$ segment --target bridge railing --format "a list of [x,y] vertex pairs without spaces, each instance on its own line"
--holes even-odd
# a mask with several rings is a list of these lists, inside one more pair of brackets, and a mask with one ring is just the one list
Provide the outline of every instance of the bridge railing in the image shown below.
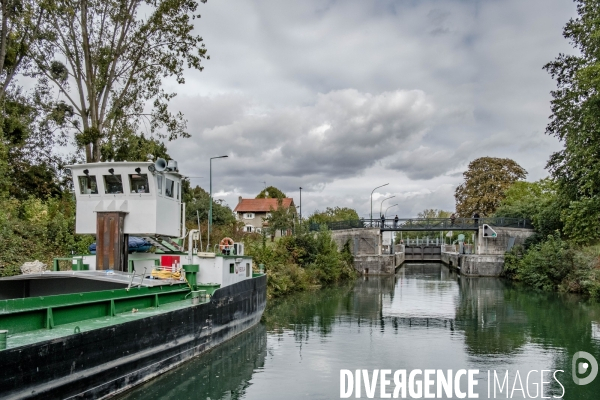
[[[338,230],[356,228],[378,228],[385,231],[427,231],[476,230],[483,224],[487,224],[491,226],[502,227],[525,228],[532,229],[533,227],[529,220],[516,218],[492,217],[484,218],[429,218],[391,219],[367,219],[332,222],[325,224],[329,230]],[[310,230],[320,230],[321,224],[310,224]]]

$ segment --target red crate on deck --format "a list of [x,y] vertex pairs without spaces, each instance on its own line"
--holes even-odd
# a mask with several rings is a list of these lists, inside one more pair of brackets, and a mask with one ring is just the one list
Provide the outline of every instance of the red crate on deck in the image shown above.
[[162,255],[161,258],[161,265],[164,269],[168,269],[174,272],[177,268],[181,266],[180,263],[180,256],[178,255]]

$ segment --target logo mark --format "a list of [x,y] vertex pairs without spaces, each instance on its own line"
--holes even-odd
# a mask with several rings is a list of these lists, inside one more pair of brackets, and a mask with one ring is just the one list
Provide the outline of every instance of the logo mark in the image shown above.
[[[572,375],[574,383],[578,385],[586,385],[590,383],[594,380],[598,373],[598,364],[595,358],[589,353],[582,351],[578,351],[580,352],[575,353],[572,359]],[[582,375],[586,373],[590,369],[589,375],[584,378],[579,378],[578,375]],[[579,361],[584,358],[587,361]]]

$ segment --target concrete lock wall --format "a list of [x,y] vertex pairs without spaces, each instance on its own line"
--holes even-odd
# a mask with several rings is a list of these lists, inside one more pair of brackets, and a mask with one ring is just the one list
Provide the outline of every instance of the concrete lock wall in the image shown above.
[[504,267],[504,255],[462,255],[457,253],[443,252],[441,256],[441,261],[450,267],[459,269],[461,275],[475,277],[497,277],[501,275]]
[[350,243],[350,247],[352,254],[356,256],[361,255],[376,255],[381,254],[381,236],[378,228],[358,228],[354,229],[349,229],[332,231],[332,238],[336,243],[340,251],[347,241]]
[[514,239],[514,245],[522,245],[527,238],[536,232],[532,229],[501,227],[491,227],[497,234],[497,238],[487,238],[483,236],[483,227],[479,227],[477,241],[477,255],[504,255],[508,248],[509,243],[513,237]]
[[461,260],[461,269],[460,271],[461,275],[470,276],[493,277],[501,276],[504,266],[504,255],[464,255]]
[[358,255],[354,257],[354,266],[357,271],[362,274],[373,275],[386,275],[395,273],[395,255]]
[[359,273],[369,275],[393,275],[395,272],[395,268],[404,262],[404,253],[388,254],[381,254],[382,243],[380,230],[377,228],[358,228],[342,230],[332,231],[332,238],[340,251],[346,243],[349,242],[351,251],[354,256],[354,267]]

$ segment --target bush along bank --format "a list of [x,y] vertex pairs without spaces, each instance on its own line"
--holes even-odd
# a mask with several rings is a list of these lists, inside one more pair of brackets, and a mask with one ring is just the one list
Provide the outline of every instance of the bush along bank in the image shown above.
[[561,238],[559,232],[547,236],[546,240],[540,241],[537,237],[537,244],[535,239],[523,246],[517,246],[506,254],[505,261],[504,276],[510,279],[521,282],[538,290],[580,293],[600,300],[600,246],[579,246]]
[[24,262],[38,260],[51,267],[53,257],[63,257],[69,254],[88,254],[88,246],[94,241],[94,237],[90,235],[75,235],[75,203],[73,197],[67,193],[63,195],[45,200],[32,197],[26,200],[8,199],[0,199],[0,276],[9,276],[22,273],[19,268]]
[[291,293],[313,289],[322,286],[355,279],[356,275],[353,265],[353,259],[348,243],[340,252],[331,236],[331,232],[327,230],[322,230],[316,233],[304,231],[288,236],[283,237],[274,243],[258,242],[251,243],[246,252],[253,257],[256,265],[264,264],[267,275],[268,296],[271,298],[278,297]]

